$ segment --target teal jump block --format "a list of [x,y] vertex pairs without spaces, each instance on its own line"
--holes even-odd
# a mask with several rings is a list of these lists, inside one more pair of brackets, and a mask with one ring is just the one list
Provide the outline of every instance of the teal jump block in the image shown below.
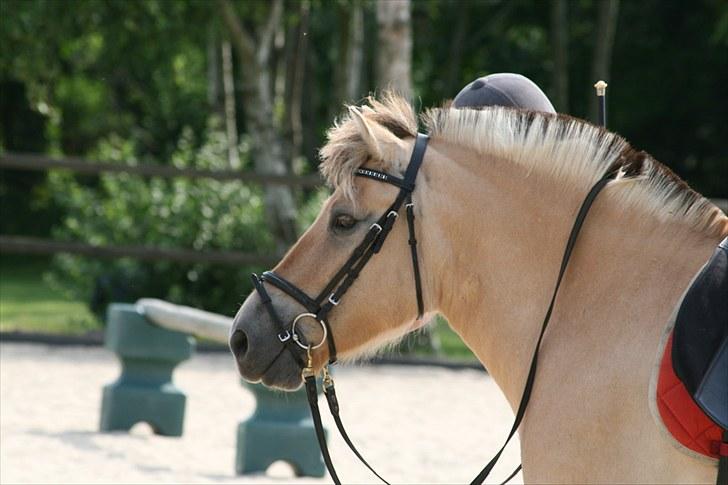
[[297,476],[323,477],[325,473],[325,468],[319,448],[304,389],[291,393],[287,393],[271,390],[260,384],[242,384],[255,395],[257,405],[253,415],[237,426],[236,473],[240,475],[249,473],[264,472],[275,461],[285,461],[292,466]]
[[122,367],[119,379],[103,387],[100,427],[101,431],[127,431],[137,423],[147,422],[157,435],[182,436],[186,397],[172,382],[172,374],[177,365],[191,357],[195,346],[195,340],[186,334],[166,329],[152,324],[132,304],[113,304],[108,309],[105,346],[117,355]]

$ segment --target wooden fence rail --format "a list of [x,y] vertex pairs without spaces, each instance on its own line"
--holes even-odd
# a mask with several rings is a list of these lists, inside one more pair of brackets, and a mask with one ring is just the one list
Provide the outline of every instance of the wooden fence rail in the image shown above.
[[[0,168],[7,169],[44,171],[57,169],[68,170],[81,174],[96,175],[103,173],[126,173],[148,177],[181,177],[193,179],[205,178],[223,181],[236,181],[260,184],[276,184],[303,187],[317,187],[323,185],[323,180],[317,175],[283,175],[261,174],[232,170],[213,170],[175,167],[167,165],[142,164],[138,165],[92,161],[74,157],[55,158],[40,154],[4,152],[0,156]],[[168,260],[184,263],[205,263],[255,265],[271,266],[281,258],[279,254],[259,254],[220,250],[199,250],[155,247],[139,245],[94,245],[83,242],[63,241],[31,237],[8,235],[0,235],[0,251],[6,253],[41,254],[67,253],[99,258],[114,258],[129,257],[144,261]]]
[[317,174],[307,175],[284,175],[262,174],[233,170],[216,170],[185,168],[180,168],[168,165],[141,164],[137,165],[92,161],[73,157],[55,158],[39,154],[17,153],[6,152],[0,155],[0,168],[24,170],[45,171],[53,169],[61,169],[70,170],[78,173],[95,175],[106,172],[113,173],[126,173],[149,177],[155,176],[169,178],[178,177],[193,178],[206,178],[224,181],[239,181],[260,184],[274,184],[305,187],[315,187],[323,185],[323,180]]
[[[0,251],[7,253],[44,254],[66,253],[101,258],[112,258],[129,257],[145,261],[169,260],[184,263],[210,263],[256,265],[270,266],[280,259],[280,255],[247,253],[235,251],[211,250],[198,251],[189,249],[165,248],[136,245],[121,245],[101,246],[78,242],[70,242],[22,236],[0,235]],[[230,170],[207,170],[148,164],[134,165],[90,161],[74,157],[54,158],[39,154],[13,153],[0,153],[0,168],[11,169],[45,171],[51,169],[64,169],[84,174],[117,173],[128,173],[143,176],[202,178],[207,178],[224,181],[240,181],[261,184],[276,184],[305,187],[314,187],[323,185],[323,180],[317,175],[298,176],[294,175],[270,175]],[[712,199],[724,212],[728,214],[728,199]]]

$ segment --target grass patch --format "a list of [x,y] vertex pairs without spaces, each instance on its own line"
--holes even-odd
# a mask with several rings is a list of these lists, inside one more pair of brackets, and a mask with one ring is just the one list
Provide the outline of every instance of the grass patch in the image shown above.
[[76,335],[101,328],[101,323],[89,310],[84,302],[72,299],[50,287],[43,279],[43,275],[49,268],[51,258],[43,257],[17,256],[1,255],[0,260],[0,331],[18,331]]
[[478,360],[475,356],[463,342],[457,333],[454,332],[447,322],[442,316],[438,315],[436,321],[432,325],[432,330],[435,336],[439,340],[440,352],[445,357],[457,360]]
[[430,357],[434,356],[459,361],[475,361],[477,359],[456,333],[451,328],[445,318],[438,315],[435,320],[428,328],[428,334],[421,331],[406,336],[394,351],[396,353]]

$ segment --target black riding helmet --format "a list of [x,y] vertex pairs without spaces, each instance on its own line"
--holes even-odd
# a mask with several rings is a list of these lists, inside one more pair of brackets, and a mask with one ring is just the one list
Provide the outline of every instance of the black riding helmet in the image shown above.
[[495,73],[475,80],[463,88],[453,100],[453,108],[477,108],[487,106],[503,106],[534,110],[551,113],[556,113],[552,104],[544,93],[534,82],[522,75],[513,73]]

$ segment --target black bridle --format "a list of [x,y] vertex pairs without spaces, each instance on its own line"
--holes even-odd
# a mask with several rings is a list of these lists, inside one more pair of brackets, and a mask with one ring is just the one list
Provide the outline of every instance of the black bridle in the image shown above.
[[[272,271],[266,271],[259,277],[253,274],[253,283],[271,317],[279,328],[278,339],[292,351],[298,361],[301,362],[301,351],[309,352],[327,343],[329,352],[329,364],[336,363],[337,355],[335,341],[327,320],[329,312],[340,303],[341,299],[358,277],[361,271],[374,254],[378,253],[397,220],[401,206],[405,205],[406,210],[417,302],[418,319],[422,317],[424,308],[414,225],[415,220],[412,193],[415,188],[415,181],[427,147],[428,136],[418,133],[410,160],[403,179],[377,170],[360,168],[354,174],[393,185],[400,189],[395,200],[378,220],[371,225],[364,239],[354,250],[351,255],[320,293],[314,299],[294,284]],[[286,327],[278,316],[263,284],[267,282],[282,291],[302,305],[307,310],[295,318],[290,328]],[[312,345],[306,343],[303,336],[296,332],[296,325],[299,320],[306,317],[310,317],[319,323],[323,331],[323,337],[319,343]]]
[[[412,154],[403,178],[375,170],[361,168],[356,171],[356,175],[391,184],[400,189],[397,197],[381,217],[371,226],[362,242],[355,248],[350,257],[318,295],[313,299],[295,285],[272,271],[266,271],[260,276],[252,275],[253,283],[266,310],[279,329],[278,338],[283,344],[279,354],[287,348],[301,368],[316,433],[324,461],[334,483],[341,484],[330,457],[318,405],[318,391],[312,361],[312,351],[327,343],[329,351],[329,364],[335,363],[337,354],[334,337],[327,320],[328,315],[339,303],[373,255],[378,253],[397,219],[402,205],[405,205],[416,292],[418,319],[422,317],[424,308],[414,224],[414,206],[412,199],[415,183],[427,147],[428,135],[417,134]],[[554,306],[557,294],[580,229],[593,202],[600,191],[614,176],[616,172],[611,171],[600,179],[591,189],[580,207],[567,242],[553,294],[543,321],[514,423],[502,447],[470,484],[481,485],[496,464],[508,443],[515,434],[524,416],[531,394],[536,374],[539,349]],[[326,364],[323,368],[323,388],[330,412],[342,437],[357,458],[383,482],[389,485],[368,463],[358,451],[349,437],[340,418],[338,401],[336,395],[333,380]],[[264,283],[269,283],[285,293],[304,307],[306,312],[299,314],[288,327],[278,315],[266,290]],[[322,327],[323,336],[317,344],[310,344],[296,331],[298,322],[304,318],[312,318]],[[520,464],[503,483],[507,482],[521,470]]]

